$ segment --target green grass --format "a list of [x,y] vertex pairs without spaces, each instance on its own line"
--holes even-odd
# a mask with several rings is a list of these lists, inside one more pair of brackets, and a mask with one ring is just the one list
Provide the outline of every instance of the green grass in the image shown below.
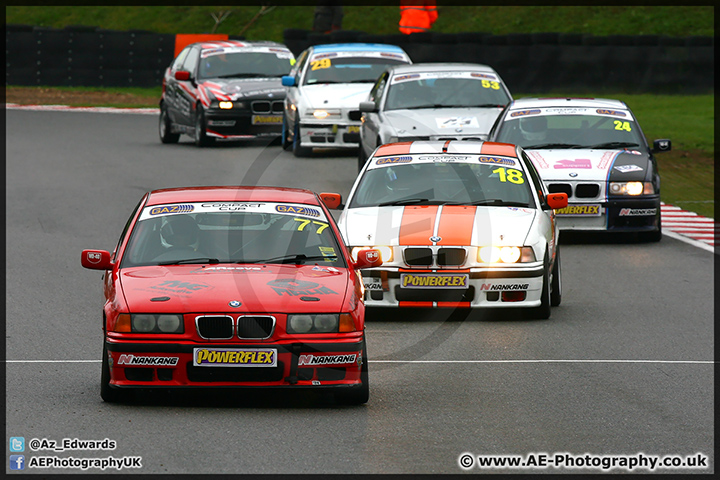
[[[447,6],[439,5],[439,18],[433,27],[434,31],[451,33],[480,31],[494,34],[554,32],[602,35],[623,34],[627,35],[714,36],[714,8],[710,6]],[[289,28],[312,29],[314,2],[308,2],[306,6],[276,6],[252,21],[260,11],[260,6],[13,6],[6,6],[6,24],[22,24],[61,28],[70,25],[98,26],[106,29],[125,30],[136,29],[162,33],[210,33],[215,27],[215,33],[243,35],[250,40],[266,40],[283,41],[282,31]],[[399,10],[396,4],[385,6],[344,6],[343,29],[378,34],[398,33]],[[212,15],[227,11],[231,14],[217,26]]]

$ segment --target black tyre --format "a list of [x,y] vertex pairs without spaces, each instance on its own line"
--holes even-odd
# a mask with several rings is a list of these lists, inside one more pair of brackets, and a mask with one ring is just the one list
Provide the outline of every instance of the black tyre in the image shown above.
[[546,251],[545,257],[542,289],[541,296],[541,305],[527,310],[528,318],[537,319],[546,319],[550,318],[551,308],[550,288],[549,259]]
[[300,143],[300,123],[297,115],[295,118],[295,123],[293,131],[293,140],[292,144],[293,154],[297,157],[309,157],[312,153],[312,148],[302,147]]
[[166,107],[162,105],[160,110],[159,125],[159,135],[162,143],[167,144],[176,143],[179,141],[180,135],[179,133],[172,133],[172,124],[167,111]]
[[562,298],[562,284],[560,254],[560,248],[556,246],[556,257],[552,272],[551,287],[550,298],[550,302],[551,306],[556,306],[560,305]]
[[202,108],[198,105],[195,118],[195,128],[194,139],[196,146],[200,147],[204,147],[213,144],[215,139],[207,136],[205,116],[204,112]]
[[366,342],[363,338],[362,362],[363,361],[361,369],[361,384],[357,386],[341,388],[335,394],[335,399],[337,403],[344,405],[359,405],[367,403],[369,399],[369,378]]
[[285,116],[283,116],[282,132],[281,137],[281,145],[284,150],[289,150],[292,146],[293,142],[289,138],[289,133]]
[[127,401],[130,397],[131,392],[116,388],[110,387],[110,369],[108,359],[108,353],[107,348],[104,344],[103,349],[102,358],[101,365],[102,363],[101,380],[101,398],[108,403],[118,403]]

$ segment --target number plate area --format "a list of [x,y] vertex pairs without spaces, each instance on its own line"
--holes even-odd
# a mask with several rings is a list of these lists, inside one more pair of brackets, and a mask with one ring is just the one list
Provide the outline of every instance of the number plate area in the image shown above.
[[264,349],[234,348],[194,348],[193,353],[193,365],[199,367],[277,367],[277,349],[268,348]]

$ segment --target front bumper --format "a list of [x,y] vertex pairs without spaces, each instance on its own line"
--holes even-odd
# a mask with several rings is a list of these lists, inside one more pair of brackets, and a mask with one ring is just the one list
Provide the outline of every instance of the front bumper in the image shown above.
[[359,147],[360,139],[360,123],[319,123],[315,122],[311,123],[301,123],[299,127],[300,133],[300,147],[335,148],[350,148],[354,149]]
[[[362,355],[364,345],[362,340],[319,343],[261,343],[257,344],[215,343],[211,344],[195,343],[121,342],[108,339],[106,343],[111,376],[110,386],[117,387],[154,388],[210,387],[349,387],[361,384],[360,376],[362,363],[367,361]],[[267,351],[274,351],[274,364],[269,365],[270,355]],[[195,364],[199,357],[201,365]]]
[[365,303],[367,307],[460,308],[526,308],[540,306],[544,271],[544,266],[512,268],[476,268],[456,270],[380,269],[361,271],[365,288]]
[[659,228],[661,212],[659,196],[639,198],[614,198],[606,202],[570,203],[567,208],[562,211],[556,211],[556,219],[560,230],[575,230],[579,231],[592,230],[622,232],[633,232],[654,231]]

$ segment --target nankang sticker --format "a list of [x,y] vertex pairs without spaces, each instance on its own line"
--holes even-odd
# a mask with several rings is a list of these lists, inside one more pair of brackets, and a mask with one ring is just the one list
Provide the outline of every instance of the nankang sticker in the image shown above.
[[493,75],[481,73],[477,73],[473,72],[472,74],[471,72],[471,77],[481,78],[493,80],[497,80],[497,77]]
[[510,166],[514,166],[517,164],[514,160],[507,158],[487,156],[480,156],[478,159],[479,163],[490,164],[506,165]]
[[189,213],[194,210],[194,206],[189,204],[183,204],[179,205],[170,205],[160,206],[154,207],[149,210],[149,215],[153,216],[158,215],[162,215],[180,213]]
[[309,354],[307,355],[300,355],[298,361],[298,366],[307,365],[309,366],[335,364],[350,364],[355,363],[358,355],[356,354],[332,355],[315,355]]
[[632,172],[643,171],[645,170],[641,167],[633,164],[631,165],[625,165],[615,166],[614,169],[617,170],[622,173],[627,173]]
[[178,357],[162,357],[136,356],[128,354],[121,354],[117,362],[118,365],[140,365],[163,366],[177,366],[179,359]]
[[375,161],[376,165],[395,164],[409,163],[412,161],[412,157],[408,156],[404,156],[400,157],[389,157],[379,158]]
[[479,286],[481,291],[511,291],[526,290],[529,288],[529,284],[483,284]]
[[295,215],[299,215],[315,217],[320,217],[320,213],[319,210],[313,208],[305,207],[294,205],[281,205],[276,205],[276,211],[280,213],[289,213]]
[[654,216],[658,213],[656,208],[644,209],[636,209],[624,208],[619,211],[619,216]]
[[596,113],[603,115],[607,115],[620,116],[625,117],[627,113],[620,111],[604,109],[598,109],[597,108]]
[[232,349],[210,348],[194,348],[193,355],[193,365],[200,367],[212,366],[215,367],[273,367],[277,366],[277,349]]
[[538,109],[533,109],[529,110],[523,110],[512,112],[509,117],[516,117],[530,115],[540,114],[542,110]]

